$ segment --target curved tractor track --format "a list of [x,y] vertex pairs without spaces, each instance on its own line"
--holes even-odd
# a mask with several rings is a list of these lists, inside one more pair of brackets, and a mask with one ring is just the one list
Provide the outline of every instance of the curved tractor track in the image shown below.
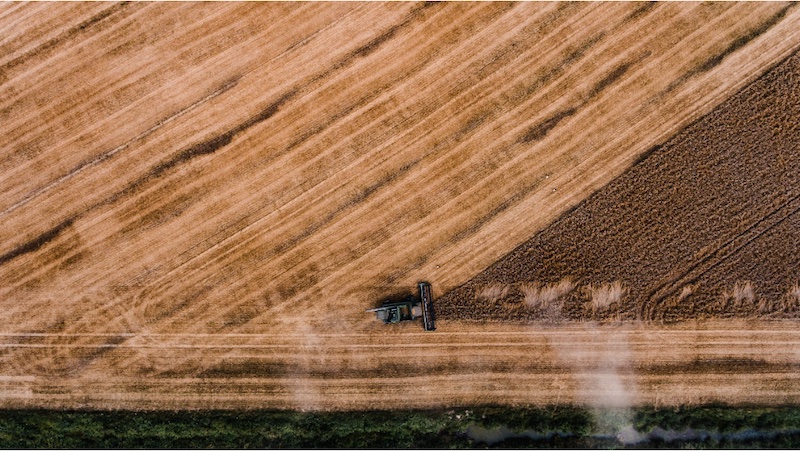
[[[512,363],[520,349],[536,353],[546,338],[512,334],[517,324],[488,329],[498,338],[470,345],[469,334],[484,328],[447,321],[479,312],[460,309],[441,294],[464,284],[636,164],[654,148],[792,55],[800,46],[800,9],[794,3],[270,3],[266,4],[72,3],[0,4],[0,335],[1,406],[248,407],[358,408],[468,402],[562,402],[579,391],[574,370],[544,353],[543,367]],[[418,335],[416,325],[387,330],[363,312],[384,297],[404,294],[422,280],[429,280],[442,304],[441,335]],[[532,381],[540,375],[557,373],[568,379],[564,390],[509,390],[505,381]],[[638,384],[703,400],[699,392],[683,391],[680,378],[657,379],[629,371]],[[795,393],[784,385],[791,374],[781,373],[751,396],[761,401]],[[761,323],[745,338],[777,354],[781,345]],[[387,337],[401,341],[400,351],[415,363],[386,363]],[[430,397],[385,392],[392,381],[416,387]],[[732,392],[715,392],[720,399],[745,400]],[[755,365],[737,371],[769,377]],[[669,362],[688,362],[696,355],[688,351]],[[793,365],[795,360],[774,355],[775,365]],[[714,379],[698,379],[700,387],[712,386]]]

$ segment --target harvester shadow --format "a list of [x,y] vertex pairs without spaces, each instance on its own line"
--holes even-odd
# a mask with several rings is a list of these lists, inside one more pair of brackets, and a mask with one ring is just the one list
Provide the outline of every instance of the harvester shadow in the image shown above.
[[407,290],[397,291],[390,294],[381,298],[375,303],[374,307],[378,308],[386,304],[395,303],[399,303],[408,301],[412,301],[416,302],[417,298],[414,294]]

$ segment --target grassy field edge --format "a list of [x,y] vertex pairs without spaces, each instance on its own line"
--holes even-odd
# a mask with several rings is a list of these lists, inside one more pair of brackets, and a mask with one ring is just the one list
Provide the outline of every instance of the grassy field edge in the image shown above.
[[336,448],[422,448],[556,447],[622,448],[627,447],[688,447],[692,448],[747,447],[800,447],[800,406],[741,406],[705,405],[692,407],[668,408],[645,407],[609,410],[569,406],[555,406],[540,408],[515,408],[492,406],[429,410],[336,412],[308,412],[265,410],[243,411],[182,411],[160,412],[80,410],[0,410],[0,448],[296,448],[303,447]]

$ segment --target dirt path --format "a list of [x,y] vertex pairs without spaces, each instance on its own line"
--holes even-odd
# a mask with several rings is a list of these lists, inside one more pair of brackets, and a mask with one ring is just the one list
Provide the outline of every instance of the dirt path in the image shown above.
[[[89,363],[85,368],[64,368],[64,374],[52,374],[53,368],[26,368],[23,376],[3,376],[0,383],[5,406],[93,407],[114,408],[265,408],[348,409],[434,407],[496,403],[518,405],[545,405],[562,402],[599,407],[621,407],[644,404],[661,406],[710,402],[753,403],[799,402],[800,335],[794,322],[716,322],[657,327],[632,324],[616,325],[581,324],[555,328],[500,325],[459,325],[444,322],[436,333],[422,333],[410,328],[376,330],[365,333],[325,333],[309,328],[301,333],[257,334],[159,334],[131,336],[123,342],[107,344],[108,336],[1,335],[0,346],[3,350],[74,354],[105,352],[103,376],[95,370],[98,362]],[[185,353],[202,350],[201,361],[185,361]],[[150,368],[123,366],[123,362],[147,363]],[[74,377],[63,377],[74,370]],[[131,362],[130,355],[141,357]]]

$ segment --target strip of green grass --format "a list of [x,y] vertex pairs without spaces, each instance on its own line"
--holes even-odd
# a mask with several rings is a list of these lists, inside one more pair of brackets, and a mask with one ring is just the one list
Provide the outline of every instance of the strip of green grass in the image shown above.
[[[492,447],[623,447],[616,437],[598,429],[597,412],[575,407],[527,408],[483,407],[451,410],[308,413],[277,411],[196,411],[174,412],[7,410],[0,410],[0,448],[348,448],[483,448],[490,446],[469,436],[467,430],[495,431],[503,440],[492,443]],[[675,431],[700,430],[716,433],[701,439],[681,440],[667,442],[659,438],[627,445],[650,447],[779,447],[800,448],[800,407],[744,407],[704,406],[689,408],[667,409],[642,408],[631,411],[627,417],[636,430],[646,435],[656,427]]]
[[0,416],[0,447],[11,448],[174,448],[277,448],[322,447],[326,448],[353,447],[419,447],[433,444],[446,447],[459,442],[467,446],[468,441],[457,437],[456,422],[449,420],[448,416],[430,412],[367,412],[345,413],[307,413],[268,411],[236,412],[218,411],[157,412],[102,411],[1,411]]

